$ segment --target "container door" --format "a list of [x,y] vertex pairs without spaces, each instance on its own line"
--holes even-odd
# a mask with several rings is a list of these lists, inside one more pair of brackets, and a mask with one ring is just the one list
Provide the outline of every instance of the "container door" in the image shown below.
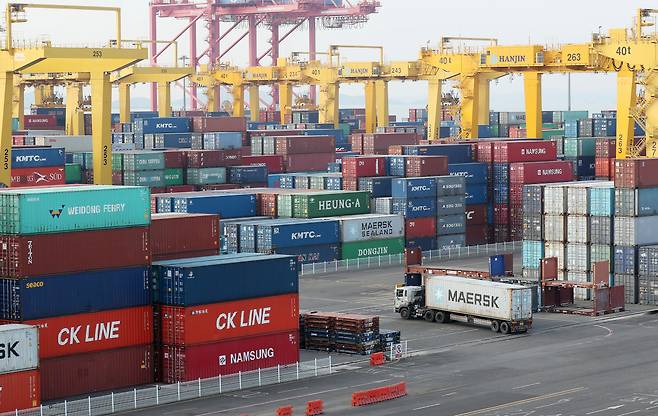
[[511,316],[512,314],[512,320],[519,320],[522,313],[522,302],[523,300],[520,294],[519,290],[510,289],[512,296],[512,303],[511,308],[512,306]]

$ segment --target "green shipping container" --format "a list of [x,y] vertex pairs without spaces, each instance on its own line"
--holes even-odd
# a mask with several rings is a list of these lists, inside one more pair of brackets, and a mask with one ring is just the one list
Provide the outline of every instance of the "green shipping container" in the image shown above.
[[12,118],[12,132],[18,131],[19,129],[19,119],[17,118]]
[[404,252],[405,244],[405,238],[394,238],[396,239],[391,239],[368,241],[363,241],[347,243],[342,243],[342,260],[372,257],[394,255],[398,255]]
[[82,183],[82,169],[80,164],[73,163],[71,164],[65,164],[65,180],[67,184],[78,184]]
[[150,225],[150,193],[148,188],[123,186],[99,186],[79,186],[48,188],[16,189],[8,189],[0,191],[0,234],[32,234],[140,226]]
[[500,132],[500,128],[499,124],[493,124],[495,125],[490,125],[490,130],[492,138],[493,137],[501,137],[499,136]]
[[195,168],[187,169],[187,184],[196,185],[201,185],[222,184],[226,183],[226,168],[222,167],[215,168]]
[[549,139],[560,137],[564,137],[564,129],[556,129],[552,128],[554,129],[543,129],[543,136],[542,136],[544,140],[551,140]]
[[[72,162],[80,165],[83,170],[93,170],[93,152],[76,152],[72,154]],[[123,157],[122,153],[112,153],[112,171],[123,171]]]
[[184,185],[184,180],[183,169],[178,169],[170,168],[164,170],[164,178],[165,186],[169,186]]
[[332,191],[328,192],[306,193],[293,196],[293,216],[297,218],[313,218],[363,214],[370,213],[370,199],[369,192]]
[[116,152],[112,154],[112,170],[115,171],[119,172],[123,171],[123,153],[120,153]]
[[131,151],[122,153],[123,157],[123,170],[129,171],[152,170],[165,170],[165,164],[164,153],[160,152],[144,151]]
[[123,171],[123,184],[133,186],[160,187],[165,187],[165,174],[164,170],[147,170],[143,171]]
[[564,157],[594,157],[596,153],[596,139],[588,137],[583,137],[579,138],[564,138]]
[[562,114],[562,122],[578,120],[586,119],[589,118],[589,112],[587,111],[563,111]]
[[557,123],[543,123],[542,126],[543,129],[554,129],[558,128],[558,127]]

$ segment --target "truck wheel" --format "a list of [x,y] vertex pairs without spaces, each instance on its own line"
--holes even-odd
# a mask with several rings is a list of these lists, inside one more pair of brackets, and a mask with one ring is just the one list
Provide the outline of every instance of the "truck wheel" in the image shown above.
[[508,334],[510,334],[511,331],[511,327],[509,323],[507,322],[501,322],[500,325],[500,329],[501,333]]
[[410,319],[411,315],[410,310],[407,308],[402,308],[400,311],[400,316],[404,319]]
[[496,333],[498,333],[500,330],[500,323],[496,320],[492,320],[491,323],[491,330]]
[[435,321],[438,323],[444,323],[448,322],[448,316],[445,312],[441,311],[437,311],[435,314]]
[[428,322],[433,322],[435,317],[434,311],[430,310],[427,310],[424,315],[424,319]]

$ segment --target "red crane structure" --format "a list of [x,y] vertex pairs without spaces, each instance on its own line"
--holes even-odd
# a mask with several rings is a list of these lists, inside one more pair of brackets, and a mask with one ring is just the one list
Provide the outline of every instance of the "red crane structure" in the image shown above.
[[[188,32],[190,47],[189,54],[191,67],[197,68],[200,60],[206,58],[211,66],[218,64],[222,58],[245,38],[248,38],[249,66],[258,66],[267,55],[275,65],[279,55],[279,45],[305,23],[308,23],[309,39],[309,60],[316,60],[316,26],[318,22],[326,28],[340,28],[358,25],[366,22],[371,14],[376,13],[381,4],[378,0],[151,0],[149,7],[149,36],[151,41],[157,40],[157,18],[176,18],[185,21],[186,25],[171,41],[175,41]],[[259,54],[257,47],[257,30],[258,26],[265,26],[271,34],[269,49]],[[200,53],[197,49],[197,24],[200,20],[204,24],[207,32],[206,42],[208,47]],[[231,44],[225,47],[221,43],[227,35],[245,24],[248,28]],[[158,57],[168,48],[170,43],[158,51],[157,44],[152,42],[150,48],[150,60],[152,65],[156,65]],[[192,97],[192,109],[198,109],[197,88],[194,84],[186,93]],[[152,86],[151,97],[151,105],[154,110],[157,104],[157,90]],[[272,89],[273,103],[278,103],[278,92]],[[315,103],[315,88],[311,88],[310,97]],[[291,26],[285,33],[280,34],[281,26]],[[219,28],[226,24],[228,28],[222,34]]]

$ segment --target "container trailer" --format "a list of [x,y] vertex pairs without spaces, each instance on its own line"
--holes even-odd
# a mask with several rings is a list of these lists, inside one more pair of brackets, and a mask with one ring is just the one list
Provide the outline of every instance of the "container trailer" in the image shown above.
[[461,320],[469,323],[486,324],[495,332],[501,332],[505,334],[526,332],[532,326],[532,289],[522,286],[455,276],[435,275],[425,275],[421,286],[412,286],[398,285],[395,289],[395,312],[405,319],[422,318],[429,322],[447,323],[453,320]]

